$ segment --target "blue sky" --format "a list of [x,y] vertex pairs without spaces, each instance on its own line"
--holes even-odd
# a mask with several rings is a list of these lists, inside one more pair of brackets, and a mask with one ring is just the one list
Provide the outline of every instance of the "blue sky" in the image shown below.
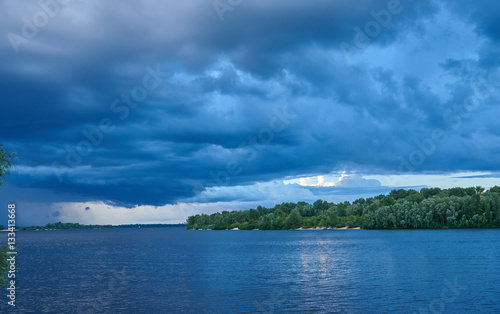
[[337,202],[386,193],[395,187],[452,186],[498,185],[500,173],[499,118],[500,74],[500,3],[493,1],[386,0],[382,1],[275,1],[205,1],[197,0],[178,2],[49,0],[37,2],[1,1],[0,79],[1,107],[0,143],[19,154],[16,168],[0,191],[0,205],[6,208],[9,201],[18,203],[18,224],[28,225],[59,221],[90,223],[182,223],[188,215],[302,200],[311,202],[319,198]]

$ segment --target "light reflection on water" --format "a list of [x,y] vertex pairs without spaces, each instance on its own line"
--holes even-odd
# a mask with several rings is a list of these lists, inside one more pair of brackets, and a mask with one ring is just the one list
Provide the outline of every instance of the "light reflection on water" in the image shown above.
[[[311,311],[356,313],[399,311],[403,312],[438,311],[453,313],[465,311],[488,312],[500,311],[498,303],[500,271],[500,230],[367,231],[363,230],[319,231],[188,231],[181,228],[135,229],[18,232],[18,312],[108,312],[230,312],[270,312]],[[7,310],[6,301],[0,305],[1,313]],[[443,290],[449,298],[442,301]]]

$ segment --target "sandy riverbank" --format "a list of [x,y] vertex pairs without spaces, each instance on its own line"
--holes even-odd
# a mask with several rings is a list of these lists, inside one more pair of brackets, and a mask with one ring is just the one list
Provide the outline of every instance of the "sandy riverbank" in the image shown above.
[[[346,226],[345,227],[335,228],[330,229],[322,227],[304,228],[291,229],[287,229],[287,230],[300,231],[319,230],[359,230],[362,228],[358,227],[350,228]],[[240,229],[236,227],[236,228],[230,229],[226,229],[224,230],[235,231],[239,231]],[[253,231],[260,231],[260,229],[250,229]],[[194,229],[192,230],[196,230],[198,229]],[[210,230],[212,229],[208,229],[206,230]]]
[[359,230],[362,228],[358,227],[350,228],[346,226],[344,227],[328,229],[323,227],[307,228],[303,228],[293,229],[298,231],[305,230]]

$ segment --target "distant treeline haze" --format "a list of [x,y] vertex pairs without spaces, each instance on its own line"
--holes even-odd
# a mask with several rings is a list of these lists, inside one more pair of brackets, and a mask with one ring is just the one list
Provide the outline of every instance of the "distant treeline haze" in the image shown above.
[[187,229],[209,229],[220,230],[237,228],[245,230],[257,229],[264,230],[275,230],[320,227],[359,227],[367,229],[420,229],[461,228],[500,228],[500,187],[496,186],[486,191],[483,187],[478,187],[442,189],[438,188],[423,188],[419,191],[399,189],[393,190],[387,195],[380,195],[366,199],[360,198],[352,203],[346,202],[336,204],[318,200],[311,205],[305,202],[276,204],[273,208],[259,206],[255,209],[217,213],[210,215],[203,214],[188,217],[186,224]]
[[[117,228],[138,228],[142,227],[149,228],[172,227],[182,227],[186,225],[182,224],[137,224],[119,225],[115,226],[111,225],[87,225],[76,223],[67,223],[58,222],[54,223],[49,223],[44,226],[19,227],[18,226],[17,230],[55,230],[78,229],[94,229]],[[0,231],[7,228],[1,225],[0,225]]]

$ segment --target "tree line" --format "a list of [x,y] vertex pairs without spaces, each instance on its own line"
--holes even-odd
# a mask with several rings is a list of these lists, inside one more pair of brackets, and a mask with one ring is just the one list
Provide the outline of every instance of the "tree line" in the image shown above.
[[77,223],[67,223],[58,222],[54,223],[49,223],[44,226],[17,227],[16,229],[19,230],[58,230],[79,229],[96,229],[109,228],[113,228],[113,226],[111,225],[85,225]]
[[243,230],[288,230],[300,228],[359,227],[366,229],[431,229],[454,228],[500,228],[500,187],[496,186],[488,189],[479,186],[466,188],[457,187],[448,189],[432,188],[423,188],[419,191],[414,190],[397,189],[393,190],[387,195],[380,195],[368,198],[360,198],[352,202],[331,203],[323,200],[318,200],[312,204],[305,202],[276,204],[273,208],[259,206],[255,209],[240,211],[225,211],[209,215],[205,214],[200,214],[188,217],[186,223],[187,229],[202,229],[223,230],[237,228]]
[[[173,227],[184,227],[184,224],[139,224],[117,225],[88,225],[76,223],[67,223],[58,222],[54,223],[49,223],[43,226],[16,227],[16,230],[59,230],[82,229],[99,229],[122,228],[137,228],[141,227],[150,228]],[[0,225],[0,230],[8,229],[1,225]]]

